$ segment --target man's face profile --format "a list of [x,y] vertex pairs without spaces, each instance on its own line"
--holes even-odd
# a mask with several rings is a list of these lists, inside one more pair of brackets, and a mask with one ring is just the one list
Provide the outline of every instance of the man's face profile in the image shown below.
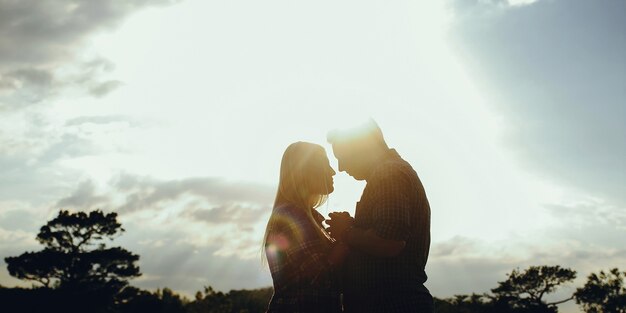
[[361,180],[365,179],[364,169],[362,165],[363,161],[360,157],[360,153],[353,147],[345,143],[341,144],[332,144],[333,149],[333,153],[338,161],[338,170],[341,172],[345,172],[357,180]]

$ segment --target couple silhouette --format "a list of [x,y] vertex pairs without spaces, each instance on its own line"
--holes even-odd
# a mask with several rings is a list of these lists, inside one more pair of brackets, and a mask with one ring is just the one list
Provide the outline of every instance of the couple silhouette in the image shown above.
[[273,209],[266,228],[263,246],[273,280],[274,292],[267,312],[428,312],[433,313],[433,298],[424,284],[427,279],[425,270],[430,244],[430,207],[420,179],[409,163],[402,159],[396,151],[388,147],[377,124],[372,120],[355,128],[331,131],[327,138],[338,161],[338,171],[344,171],[357,180],[366,180],[366,185],[352,217],[346,212],[332,212],[327,220],[316,210],[334,190],[333,177],[336,173],[330,165],[324,147],[313,143],[297,142],[289,145],[282,157],[278,189]]

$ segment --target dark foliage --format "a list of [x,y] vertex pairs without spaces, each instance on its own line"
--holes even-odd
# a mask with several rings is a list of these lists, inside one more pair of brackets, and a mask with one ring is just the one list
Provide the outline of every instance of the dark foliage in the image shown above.
[[26,252],[18,256],[5,258],[9,274],[17,278],[41,283],[44,288],[35,288],[27,292],[19,289],[2,290],[4,294],[11,293],[23,300],[24,307],[17,312],[108,312],[113,307],[116,295],[128,284],[128,279],[140,276],[139,267],[135,264],[140,257],[120,247],[106,248],[105,239],[111,240],[118,234],[124,231],[118,222],[116,213],[105,214],[100,211],[70,213],[62,210],[57,216],[42,227],[36,238],[44,246],[43,250],[36,252]]
[[606,313],[610,312],[619,313],[626,313],[626,289],[624,285],[624,280],[626,277],[626,272],[620,272],[616,267],[608,272],[601,271],[597,274],[593,273],[588,276],[588,280],[582,288],[578,288],[574,295],[577,303],[581,305],[586,312],[593,313]]
[[141,313],[145,312],[158,313],[186,313],[187,311],[185,305],[187,300],[173,292],[170,288],[164,288],[153,293],[133,287],[126,287],[116,298],[116,304],[113,312],[120,313]]
[[494,312],[492,303],[483,295],[473,294],[471,295],[457,295],[453,298],[441,299],[435,298],[435,311],[438,313],[487,313]]
[[2,306],[1,312],[6,313],[82,313],[86,312],[101,313],[116,312],[111,310],[112,294],[98,290],[73,290],[42,288],[25,289],[21,288],[0,288],[0,302]]
[[210,287],[206,287],[204,293],[200,292],[193,301],[187,299],[166,288],[152,292],[128,286],[115,296],[91,291],[78,292],[74,291],[70,292],[63,289],[37,288],[32,289],[14,288],[0,288],[0,301],[3,313],[83,313],[87,312],[100,313],[199,313],[260,313],[265,312],[273,291],[269,288],[250,290],[233,290],[227,293],[216,292]]
[[546,313],[557,312],[556,305],[573,299],[574,298],[570,298],[559,301],[547,303],[543,298],[546,294],[554,292],[556,288],[564,283],[572,281],[576,276],[576,271],[558,266],[532,266],[523,271],[514,270],[508,275],[508,279],[503,282],[498,282],[499,286],[491,290],[494,295],[494,301],[498,304],[511,307],[515,309],[528,310],[534,312],[544,312]]
[[187,313],[246,313],[265,312],[273,292],[272,288],[266,288],[251,290],[232,290],[225,294],[221,292],[217,292],[209,286],[204,288],[204,293],[200,292],[196,293],[195,300],[187,305]]
[[116,293],[128,284],[127,280],[141,275],[138,267],[135,263],[140,257],[120,247],[107,248],[103,240],[108,239],[112,240],[115,235],[124,231],[118,222],[116,213],[105,214],[99,210],[88,213],[83,212],[71,213],[67,211],[60,211],[57,217],[50,221],[40,229],[36,239],[46,247],[42,251],[34,252],[26,252],[19,256],[5,258],[9,274],[17,278],[39,282],[46,288],[61,288],[69,290],[92,290],[101,293],[106,291],[112,294]]
[[558,313],[557,304],[563,303],[572,299],[570,298],[559,301],[547,303],[543,298],[546,294],[553,292],[562,284],[573,280],[576,276],[576,271],[558,266],[532,266],[523,271],[514,270],[509,274],[507,280],[498,283],[498,287],[491,290],[491,294],[458,295],[452,298],[444,299],[437,299],[435,304],[437,313],[450,313],[454,312],[463,313]]

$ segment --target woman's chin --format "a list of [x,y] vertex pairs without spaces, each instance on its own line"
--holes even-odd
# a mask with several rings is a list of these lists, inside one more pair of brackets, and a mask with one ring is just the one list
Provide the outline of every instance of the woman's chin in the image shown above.
[[331,194],[334,190],[334,186],[330,185],[332,186],[329,186],[327,191],[327,195]]

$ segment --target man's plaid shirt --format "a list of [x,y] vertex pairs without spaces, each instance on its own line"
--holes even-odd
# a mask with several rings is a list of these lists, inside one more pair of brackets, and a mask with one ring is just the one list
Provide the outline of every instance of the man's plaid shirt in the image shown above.
[[272,217],[266,248],[266,253],[274,285],[274,294],[270,303],[268,312],[336,312],[339,308],[339,292],[333,280],[333,275],[327,257],[331,248],[331,243],[329,239],[321,237],[316,227],[320,227],[325,218],[315,210],[313,215],[319,225],[314,225],[304,210],[294,206],[285,205],[275,208]]
[[366,312],[415,312],[421,301],[430,297],[428,290],[423,285],[427,278],[424,270],[429,253],[430,239],[430,207],[422,183],[409,163],[403,160],[394,149],[390,149],[366,179],[367,184],[356,207],[354,226],[362,230],[373,229],[381,238],[406,242],[406,246],[398,256],[389,258],[376,257],[353,249],[345,264],[344,297],[346,308],[351,305],[364,308]]

